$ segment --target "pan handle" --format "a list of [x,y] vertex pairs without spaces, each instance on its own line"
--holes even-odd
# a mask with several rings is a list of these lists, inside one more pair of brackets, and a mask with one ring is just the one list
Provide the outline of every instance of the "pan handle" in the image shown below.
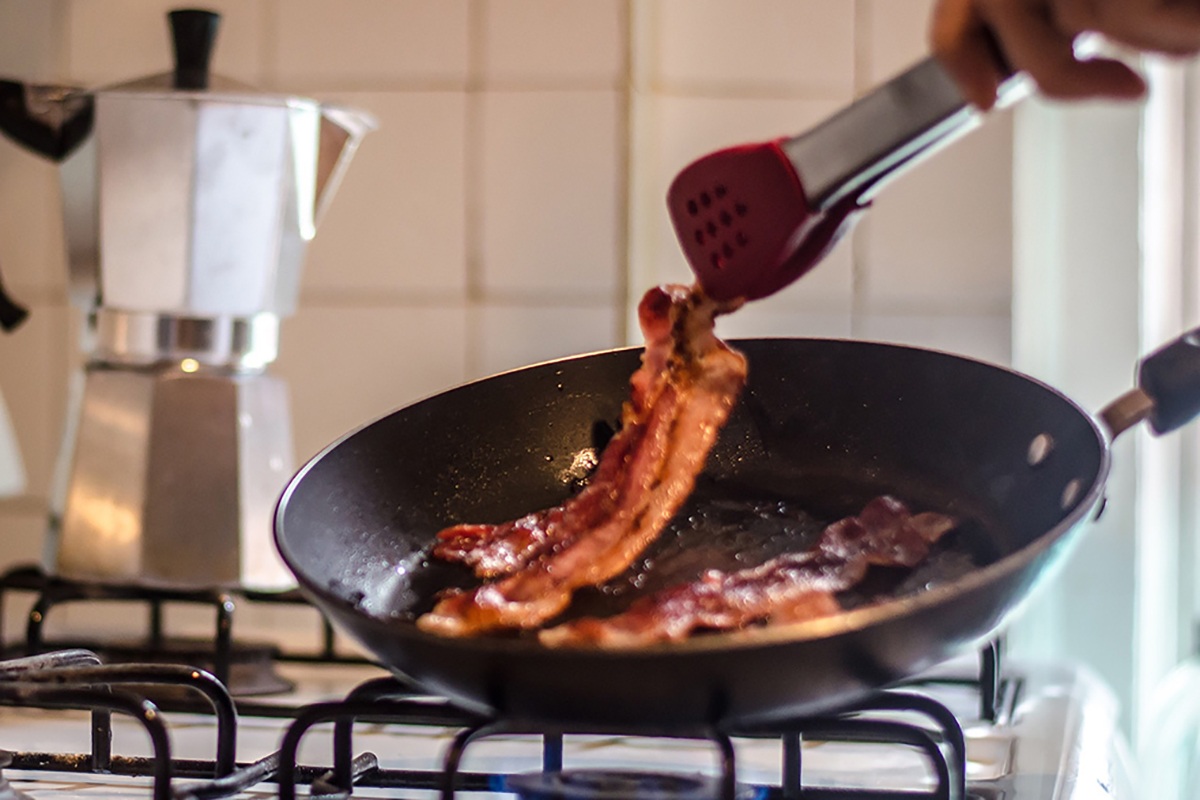
[[1138,367],[1138,386],[1103,409],[1100,415],[1108,427],[1114,439],[1126,430],[1144,419],[1148,419],[1155,434],[1159,435],[1173,431],[1190,421],[1200,413],[1200,327],[1170,342],[1143,359]]

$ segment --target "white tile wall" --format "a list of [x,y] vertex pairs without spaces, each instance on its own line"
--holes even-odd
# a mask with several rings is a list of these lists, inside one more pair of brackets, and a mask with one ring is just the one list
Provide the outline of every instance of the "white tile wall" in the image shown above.
[[378,118],[379,128],[365,138],[310,247],[303,284],[305,297],[315,301],[331,294],[364,293],[402,299],[417,296],[444,299],[461,297],[466,287],[465,175],[464,171],[466,92],[378,92],[325,95],[320,99],[368,110]]
[[360,304],[335,307],[304,306],[298,314],[284,323],[281,340],[281,354],[273,371],[288,381],[291,394],[297,460],[303,461],[338,436],[389,411],[466,380],[467,311],[464,306],[364,306]]
[[665,88],[736,87],[738,91],[799,90],[821,96],[839,98],[853,90],[855,3],[844,0],[663,0],[655,4],[657,35],[652,60],[652,77]]
[[61,204],[56,167],[51,163],[33,155],[5,139],[0,139],[0,267],[5,285],[16,299],[24,303],[62,301],[66,295],[66,263],[61,224],[57,223],[61,213]]
[[28,80],[51,81],[60,77],[62,42],[60,37],[62,9],[59,3],[36,0],[4,0],[0,5],[0,75],[21,77]]
[[600,295],[615,299],[618,285],[619,253],[618,222],[622,207],[619,197],[619,95],[615,92],[551,92],[486,92],[482,104],[482,168],[478,190],[482,203],[481,252],[484,290],[505,293],[560,294],[565,296]]
[[[68,74],[73,81],[88,87],[120,82],[166,71],[173,65],[166,15],[169,10],[187,6],[175,0],[66,0],[66,33]],[[262,0],[206,0],[202,7],[221,13],[222,17],[217,43],[212,58],[212,71],[244,82],[259,83],[261,79],[260,43],[265,33],[264,4]]]
[[[27,502],[8,500],[0,504],[0,542],[3,548],[3,565],[38,563],[41,559],[46,522],[44,509],[41,504],[31,500]],[[22,631],[28,621],[28,613],[34,601],[33,595],[13,595],[13,601],[4,603],[2,622],[6,631]]]
[[551,306],[487,303],[479,311],[480,317],[474,333],[478,337],[474,343],[479,356],[478,373],[490,374],[564,356],[612,348],[619,344],[617,310],[611,303],[601,306],[574,306],[559,304]]
[[990,362],[1005,364],[1011,360],[1011,319],[1010,315],[966,314],[908,315],[868,314],[859,316],[856,333],[859,338],[910,345],[955,353]]
[[1011,147],[1011,118],[999,114],[995,120],[938,154],[934,160],[900,178],[882,194],[860,227],[858,243],[865,270],[860,288],[866,310],[936,313],[942,310],[979,311],[994,314],[1008,314],[1011,296],[1012,216]]
[[4,396],[21,449],[28,481],[27,493],[36,498],[46,498],[60,437],[66,394],[67,375],[70,365],[68,351],[71,312],[65,304],[28,303],[29,316],[19,329],[9,334],[0,333],[0,390]]
[[312,91],[316,89],[354,89],[428,82],[463,84],[468,72],[468,0],[349,0],[340,3],[327,0],[271,0],[272,28],[259,46],[269,64],[269,77],[288,91]]
[[[689,279],[662,206],[666,187],[678,168],[715,147],[797,133],[924,53],[924,19],[930,0],[221,0],[210,4],[225,14],[213,69],[253,84],[363,106],[378,115],[382,128],[367,138],[310,250],[298,315],[286,322],[276,373],[290,381],[297,457],[306,457],[347,430],[402,404],[480,375],[560,355],[612,346],[629,334],[629,304],[654,282]],[[868,336],[946,348],[1004,362],[1008,357],[1010,146],[1007,120],[1002,119],[889,190],[859,232],[798,284],[719,323],[724,335]],[[0,564],[32,557],[59,433],[73,334],[68,332],[56,182],[52,168],[0,142],[0,260],[13,291],[36,306],[29,327],[0,341],[0,381],[31,473],[29,496],[0,504]],[[48,79],[60,75],[91,85],[166,70],[170,62],[162,0],[0,0],[0,74]]]
[[868,40],[867,45],[859,50],[863,57],[859,64],[866,67],[866,73],[863,77],[867,85],[880,82],[894,75],[921,58],[927,53],[927,34],[928,22],[935,0],[860,0],[860,14]]
[[[32,503],[19,505],[10,502],[5,504],[3,515],[0,519],[0,538],[3,542],[5,563],[36,563],[41,558],[45,526],[45,514],[43,510]],[[4,623],[6,631],[23,630],[27,617],[23,618],[18,614],[15,618],[10,614],[14,609],[9,608],[6,602]],[[18,602],[11,605],[18,607],[22,604]]]
[[799,309],[788,303],[784,293],[755,302],[752,312],[735,313],[718,319],[717,328],[719,335],[730,338],[781,337],[850,338],[853,332],[851,313],[839,310],[822,310],[818,308]]
[[555,85],[586,82],[614,88],[624,73],[627,21],[622,0],[589,0],[585,2],[564,2],[560,0],[484,0],[485,23],[483,57],[484,78],[489,84],[498,86],[533,83]]

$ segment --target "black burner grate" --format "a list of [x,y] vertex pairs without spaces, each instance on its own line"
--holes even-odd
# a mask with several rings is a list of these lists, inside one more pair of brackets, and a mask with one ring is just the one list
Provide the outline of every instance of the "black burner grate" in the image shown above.
[[[456,791],[504,791],[511,776],[458,771],[468,745],[493,734],[540,734],[544,772],[562,772],[564,736],[630,734],[626,731],[567,726],[536,726],[478,716],[456,708],[439,699],[421,695],[393,678],[379,678],[360,685],[342,701],[311,704],[297,710],[279,751],[251,764],[234,764],[237,730],[233,699],[211,674],[189,667],[157,665],[100,665],[94,653],[75,650],[0,662],[0,704],[52,708],[81,708],[91,711],[92,753],[86,754],[12,753],[12,768],[73,773],[87,772],[154,777],[154,800],[227,797],[264,781],[277,782],[280,800],[295,800],[297,784],[309,784],[312,797],[347,796],[354,786],[438,790],[443,798],[453,798]],[[791,720],[752,728],[637,731],[633,734],[712,741],[720,756],[719,795],[727,800],[739,797],[733,738],[775,739],[781,743],[783,786],[753,787],[756,797],[819,800],[874,800],[927,797],[939,800],[965,800],[966,753],[962,728],[950,709],[918,691],[920,683],[908,687],[883,691],[834,715]],[[801,740],[902,744],[921,751],[938,781],[931,792],[828,789],[802,786]],[[380,768],[373,753],[353,754],[353,728],[356,721],[459,729],[440,770],[394,770]],[[159,706],[120,687],[166,684],[198,693],[216,718],[216,744],[212,761],[172,759],[169,739]],[[154,758],[121,757],[111,754],[111,716],[113,712],[128,714],[141,723],[152,741]],[[998,644],[984,649],[979,678],[963,682],[979,687],[982,717],[995,720],[1001,689]],[[315,723],[334,722],[332,768],[299,765],[296,760],[301,738]],[[922,723],[898,721],[916,716]]]
[[[243,589],[163,589],[82,581],[47,575],[39,566],[23,565],[0,574],[0,642],[6,642],[2,626],[4,603],[11,593],[36,594],[27,622],[23,644],[8,648],[8,655],[34,654],[68,647],[103,652],[108,661],[202,664],[224,684],[237,690],[237,694],[262,694],[289,690],[292,686],[273,674],[272,661],[319,663],[367,664],[368,660],[339,653],[335,646],[335,633],[332,624],[297,591],[266,592]],[[144,604],[148,610],[145,639],[134,647],[94,641],[47,642],[44,634],[46,619],[52,610],[64,604],[93,601],[114,601]],[[315,652],[286,652],[274,647],[239,644],[233,637],[234,616],[239,602],[312,608],[320,627],[321,645]],[[169,638],[164,632],[163,607],[174,603],[207,606],[214,610],[214,628],[211,640],[181,641]]]

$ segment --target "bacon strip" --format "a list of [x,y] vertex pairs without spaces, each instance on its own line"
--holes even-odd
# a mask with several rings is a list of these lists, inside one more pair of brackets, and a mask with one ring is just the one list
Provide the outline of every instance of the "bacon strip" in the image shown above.
[[564,609],[577,588],[598,584],[622,572],[661,531],[692,491],[695,479],[746,381],[746,358],[726,346],[713,333],[714,317],[733,308],[707,299],[697,287],[666,286],[650,290],[639,305],[639,320],[647,342],[640,367],[630,379],[631,395],[623,409],[621,432],[610,442],[587,489],[557,508],[536,512],[511,523],[492,526],[457,526],[440,533],[434,555],[468,564],[481,576],[508,576],[472,590],[450,593],[416,623],[424,630],[448,636],[465,636],[501,628],[535,628]]
[[849,517],[827,526],[813,549],[800,553],[786,554],[754,568],[731,573],[711,570],[693,583],[671,587],[633,603],[625,613],[606,619],[586,618],[540,632],[539,640],[549,646],[596,645],[612,648],[629,648],[665,641],[680,642],[697,629],[730,630],[767,619],[770,624],[788,624],[835,614],[842,610],[834,595],[862,581],[870,564],[912,568],[926,558],[931,544],[958,524],[952,517],[930,512],[912,515],[901,501],[885,496],[872,500],[857,517]]
[[462,563],[472,568],[479,578],[492,578],[513,573],[557,545],[569,540],[611,515],[616,501],[619,476],[624,469],[634,448],[644,436],[646,425],[634,422],[621,429],[608,443],[588,485],[580,492],[559,506],[531,513],[514,521],[497,524],[464,524],[451,527],[438,533],[433,555],[444,560]]
[[640,447],[650,447],[646,440],[655,401],[668,382],[667,367],[677,346],[670,314],[674,303],[683,302],[683,298],[673,297],[667,292],[680,287],[666,287],[653,290],[644,297],[639,312],[646,343],[641,366],[630,379],[631,395],[623,410],[621,429],[608,443],[587,487],[559,506],[532,513],[513,521],[497,524],[467,524],[450,527],[438,533],[433,555],[444,560],[462,563],[472,568],[478,577],[489,578],[513,573],[555,547],[574,540],[581,534],[612,516],[620,499],[624,476],[634,455]]

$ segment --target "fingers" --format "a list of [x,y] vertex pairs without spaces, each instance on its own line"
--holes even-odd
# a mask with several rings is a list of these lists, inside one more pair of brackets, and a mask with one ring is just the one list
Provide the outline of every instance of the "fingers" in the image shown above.
[[1122,3],[1115,3],[1110,0],[1098,6],[1094,28],[1115,40],[1140,50],[1180,56],[1192,55],[1200,51],[1200,9],[1195,2],[1172,3],[1159,0],[1150,3],[1145,0],[1127,0]]
[[1064,32],[1072,36],[1095,29],[1096,17],[1098,8],[1096,0],[1054,0],[1051,9],[1057,26]]
[[990,109],[994,105],[998,88],[1004,77],[1001,68],[993,58],[982,18],[971,0],[939,0],[935,9],[930,36],[932,50],[954,78],[968,101],[983,110]]
[[1047,96],[1062,99],[1092,97],[1135,98],[1145,91],[1144,83],[1134,71],[1119,62],[1107,59],[1077,60],[1073,48],[1074,34],[1061,27],[1044,2],[1037,0],[983,0],[979,4],[985,19],[993,28],[1013,67],[1028,73]]
[[1200,4],[1195,0],[1048,0],[1052,6],[1057,21],[1062,28],[1071,32],[1096,31],[1111,39],[1139,50],[1176,55],[1191,55],[1200,50]]
[[[1029,74],[1046,95],[1061,99],[1093,97],[1132,98],[1141,96],[1145,89],[1144,82],[1134,71],[1119,62],[1105,59],[1080,61],[1074,56],[1073,43],[1076,33],[1091,29],[1101,4],[1110,0],[1058,0],[1052,9],[1050,0],[940,0],[935,10],[931,36],[933,50],[959,84],[966,98],[985,111],[994,104],[998,87],[1004,76],[991,53],[986,30],[992,31],[1012,68]],[[1118,4],[1141,4],[1152,0],[1111,0]]]

